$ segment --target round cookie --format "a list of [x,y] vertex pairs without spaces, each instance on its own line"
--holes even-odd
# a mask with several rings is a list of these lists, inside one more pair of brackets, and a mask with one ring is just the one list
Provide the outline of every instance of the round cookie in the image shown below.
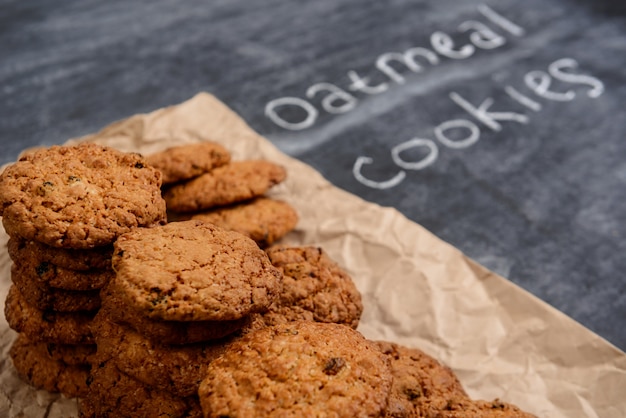
[[111,268],[104,270],[77,271],[66,269],[44,261],[39,262],[33,254],[24,254],[24,257],[17,259],[13,259],[15,267],[16,274],[24,280],[28,280],[36,283],[43,288],[52,287],[59,289],[81,291],[96,290],[102,288],[115,274]]
[[355,330],[341,324],[325,324],[307,321],[299,321],[261,329],[248,334],[232,344],[224,354],[209,365],[207,375],[200,385],[199,393],[200,401],[205,417],[239,416],[260,418],[273,416],[290,417],[319,416],[348,417],[380,417],[385,409],[392,381],[388,360],[378,349]]
[[186,182],[172,186],[163,195],[167,204],[167,208],[175,212],[195,212],[212,208],[216,206],[223,206],[261,196],[273,186],[283,181],[286,177],[286,172],[283,167],[268,161],[258,160],[232,162]]
[[393,376],[393,382],[389,404],[386,417],[415,417],[430,416],[429,411],[442,409],[450,402],[460,399],[469,399],[457,377],[450,368],[441,364],[435,359],[418,349],[405,347],[391,342],[377,341],[376,344],[385,355],[390,359]]
[[180,398],[164,391],[160,391],[149,387],[118,370],[112,362],[102,361],[93,364],[88,380],[88,391],[79,401],[81,416],[104,417],[119,417],[150,418],[157,417],[180,418],[202,417],[197,397]]
[[17,288],[13,285],[9,289],[5,304],[5,314],[9,327],[16,331],[25,335],[33,342],[46,342],[62,344],[91,344],[95,343],[90,327],[95,314],[82,312],[68,313],[37,309],[26,302]]
[[120,371],[153,388],[171,393],[180,397],[187,397],[197,394],[198,387],[205,374],[209,363],[223,352],[226,347],[221,340],[214,343],[200,343],[174,346],[157,343],[145,337],[128,327],[114,322],[101,313],[96,316],[94,331],[98,349],[98,357],[102,359],[110,359]]
[[59,312],[71,312],[94,311],[100,308],[100,298],[98,290],[82,291],[78,291],[61,289],[48,286],[29,279],[27,275],[21,274],[20,269],[15,263],[11,267],[11,279],[27,303],[40,310],[51,310]]
[[210,171],[217,167],[224,165],[230,162],[230,154],[224,147],[217,143],[208,141],[199,143],[189,144],[172,147],[156,153],[146,156],[146,161],[161,172],[163,184],[170,184],[193,178]]
[[158,227],[137,229],[121,236],[114,244],[113,266],[117,274],[107,287],[107,291],[119,297],[121,301],[139,311],[149,318],[173,321],[219,321],[240,319],[252,313],[266,310],[280,291],[282,276],[278,270],[272,266],[266,254],[250,239],[238,233],[224,230],[213,225],[195,220],[172,223]]
[[252,319],[250,315],[236,320],[226,321],[167,321],[149,318],[139,311],[121,301],[118,297],[109,293],[107,287],[101,291],[102,305],[100,311],[105,315],[115,321],[129,326],[148,339],[162,344],[179,345],[190,344],[219,339],[229,335],[249,325]]
[[538,418],[534,415],[523,411],[515,405],[502,402],[497,399],[491,402],[482,400],[474,401],[462,398],[450,400],[443,408],[431,408],[426,416],[436,418]]
[[298,215],[294,208],[285,202],[264,197],[260,197],[231,206],[192,215],[190,219],[196,219],[212,223],[225,229],[236,231],[251,238],[261,247],[269,246],[295,228],[298,221]]
[[83,249],[109,245],[121,234],[139,226],[148,226],[166,221],[165,204],[161,196],[161,173],[149,166],[140,155],[127,153],[92,143],[82,143],[74,146],[56,146],[27,153],[0,174],[0,214],[6,231],[9,235],[37,241],[54,247]]
[[272,264],[283,273],[283,288],[278,298],[263,315],[266,324],[271,325],[301,319],[323,322],[344,324],[356,329],[358,325],[363,309],[361,294],[356,287],[350,276],[333,261],[328,256],[321,248],[308,246],[296,247],[281,246],[270,248],[266,250]]
[[79,271],[111,269],[111,259],[113,250],[112,246],[99,247],[85,250],[56,248],[30,240],[22,240],[17,237],[10,237],[7,246],[9,255],[12,260],[18,261],[22,259],[36,260],[32,264],[49,263],[65,269]]
[[56,393],[61,393],[68,397],[77,397],[85,395],[87,391],[87,379],[89,375],[89,366],[80,366],[68,365],[58,360],[53,359],[48,353],[45,344],[35,344],[29,341],[25,336],[20,334],[11,347],[9,353],[14,366],[21,378],[34,387]]

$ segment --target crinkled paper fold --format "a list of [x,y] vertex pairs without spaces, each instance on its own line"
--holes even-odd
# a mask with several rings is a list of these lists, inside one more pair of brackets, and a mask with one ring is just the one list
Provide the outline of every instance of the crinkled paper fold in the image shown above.
[[[501,277],[474,262],[455,248],[406,218],[396,210],[369,203],[332,185],[312,168],[280,152],[267,140],[256,133],[238,116],[212,95],[201,93],[184,103],[120,121],[95,134],[75,140],[96,142],[123,150],[148,154],[174,145],[209,140],[221,143],[232,153],[233,159],[263,158],[282,164],[288,169],[288,180],[271,191],[272,195],[293,205],[300,214],[299,226],[283,241],[293,245],[307,244],[320,246],[351,274],[362,294],[365,308],[359,330],[369,339],[393,341],[422,349],[453,368],[472,397],[489,400],[496,398],[513,403],[540,417],[626,417],[626,354],[563,314]],[[75,401],[32,389],[18,379],[8,357],[9,347],[16,335],[2,318],[0,322],[0,416],[55,417],[77,416]],[[10,262],[4,246],[8,237],[0,230],[0,295],[2,307],[10,284]]]

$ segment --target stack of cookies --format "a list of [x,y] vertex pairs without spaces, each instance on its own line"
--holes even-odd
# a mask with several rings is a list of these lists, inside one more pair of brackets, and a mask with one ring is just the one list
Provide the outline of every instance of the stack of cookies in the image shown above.
[[[198,384],[203,377],[207,366],[224,348],[223,340],[252,324],[255,314],[266,311],[281,290],[282,276],[255,242],[239,233],[225,230],[201,221],[189,220],[149,229],[138,229],[121,236],[114,245],[113,266],[117,274],[102,293],[102,308],[97,317],[94,329],[98,348],[87,396],[80,401],[83,416],[158,416],[166,408],[170,417],[201,415],[197,395]],[[111,391],[122,389],[120,398],[110,398]],[[136,398],[138,393],[143,394],[141,399]],[[124,393],[134,393],[130,398]]]
[[[114,274],[110,267],[111,251],[108,247],[96,250],[74,250],[53,248],[37,242],[11,237],[8,244],[9,255],[13,261],[11,277],[14,284],[10,287],[5,304],[5,316],[10,327],[19,333],[10,353],[17,371],[32,385],[53,392],[60,392],[72,398],[85,392],[85,381],[90,367],[88,357],[95,352],[95,342],[90,330],[90,324],[100,304],[98,291]],[[84,259],[85,263],[100,257],[99,267],[88,270],[80,270],[78,264],[71,264],[73,260],[79,261],[78,254],[94,251]],[[64,259],[70,263],[64,264]]]
[[111,266],[112,244],[119,235],[138,227],[148,227],[165,222],[165,203],[160,195],[161,173],[148,166],[143,157],[92,144],[83,144],[76,146],[56,146],[27,153],[0,175],[0,213],[4,227],[9,236],[8,251],[12,260],[11,277],[13,284],[9,290],[5,306],[5,313],[9,326],[19,333],[10,353],[18,373],[33,386],[72,397],[84,395],[90,366],[88,359],[97,350],[90,326],[100,305],[99,290],[115,276]]
[[169,221],[191,219],[197,219],[209,222],[224,228],[239,232],[253,239],[260,247],[268,247],[294,228],[298,220],[297,212],[288,203],[265,196],[266,192],[286,179],[286,172],[284,168],[269,161],[257,160],[231,161],[230,153],[221,145],[211,142],[198,143],[173,147],[147,157],[148,162],[163,173],[163,194],[167,204]]
[[[371,341],[356,331],[363,309],[361,296],[350,276],[319,247],[271,246],[295,226],[298,216],[289,205],[263,195],[286,177],[283,167],[264,161],[230,162],[230,154],[218,144],[203,143],[173,148],[151,156],[149,160],[91,144],[46,149],[27,154],[0,175],[0,214],[9,237],[8,249],[12,262],[12,281],[4,311],[10,326],[19,333],[10,353],[18,373],[33,386],[79,398],[81,417],[215,417],[332,416],[343,417],[532,418],[515,406],[496,400],[491,402],[471,400],[452,371],[420,350],[384,341]],[[166,224],[166,201],[171,221]],[[162,189],[161,176],[168,184]]]
[[212,362],[230,349],[231,345],[253,331],[298,320],[342,323],[347,328],[356,328],[362,311],[361,297],[350,277],[317,247],[275,247],[265,252],[252,240],[239,233],[197,220],[187,220],[149,229],[139,229],[123,235],[116,241],[113,262],[116,275],[102,292],[102,307],[95,319],[93,331],[98,344],[87,395],[81,399],[81,412],[84,417],[115,416],[156,416],[164,411],[171,417],[202,416],[198,395],[199,386]]

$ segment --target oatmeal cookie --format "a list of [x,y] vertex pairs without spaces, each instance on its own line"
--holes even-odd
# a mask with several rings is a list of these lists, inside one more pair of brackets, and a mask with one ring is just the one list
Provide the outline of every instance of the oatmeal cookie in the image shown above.
[[12,260],[18,261],[24,259],[34,260],[33,264],[49,263],[65,269],[78,271],[97,270],[104,270],[111,269],[111,259],[113,250],[112,245],[83,250],[75,249],[65,249],[52,247],[32,240],[22,240],[17,237],[10,237],[7,245],[9,254]]
[[117,274],[107,287],[108,291],[118,296],[122,302],[150,318],[173,321],[219,321],[240,319],[252,313],[266,310],[280,291],[282,275],[270,262],[267,255],[250,239],[238,233],[224,230],[208,223],[193,220],[172,223],[159,227],[137,229],[121,236],[114,244],[113,266]]
[[93,357],[96,353],[97,347],[95,344],[62,344],[43,342],[41,343],[34,343],[43,345],[51,358],[72,366],[90,365]]
[[350,276],[341,268],[319,247],[307,246],[296,247],[278,246],[266,250],[272,264],[283,273],[283,288],[278,298],[270,307],[269,311],[262,316],[268,325],[299,319],[344,324],[356,329],[358,325],[363,309],[361,295]]
[[37,309],[26,302],[16,286],[12,285],[9,289],[5,305],[5,314],[9,327],[16,331],[25,335],[33,342],[46,342],[62,344],[94,344],[94,339],[90,328],[95,313],[79,312],[68,313]]
[[216,341],[174,346],[155,342],[141,335],[129,327],[114,322],[101,311],[96,317],[94,331],[98,349],[98,357],[110,359],[120,371],[153,388],[171,393],[180,397],[187,397],[197,394],[198,387],[205,374],[209,363],[223,352],[226,347],[221,340]]
[[216,206],[223,206],[246,200],[263,195],[273,186],[283,181],[286,177],[286,171],[283,167],[268,161],[258,160],[232,162],[186,182],[175,185],[168,189],[164,194],[168,209],[177,212],[195,212],[212,208]]
[[285,202],[265,197],[261,197],[248,201],[211,211],[194,214],[190,218],[209,222],[225,229],[236,231],[251,238],[261,247],[269,246],[295,228],[298,221],[298,215],[294,208]]
[[485,401],[481,400],[475,401],[463,398],[451,399],[443,408],[431,408],[426,416],[434,418],[538,418],[534,415],[523,411],[515,405],[503,402],[497,399],[493,401]]
[[96,311],[100,306],[99,290],[85,291],[77,291],[60,289],[42,285],[19,273],[18,267],[14,264],[11,267],[11,279],[27,303],[36,308],[42,310],[51,310],[60,312]]
[[70,365],[58,360],[53,359],[48,352],[45,345],[33,343],[20,333],[11,347],[9,354],[20,377],[34,387],[56,393],[61,393],[69,397],[76,397],[85,395],[87,388],[87,380],[89,373],[89,366],[85,365],[78,366]]
[[205,417],[235,416],[260,418],[273,416],[290,417],[319,416],[350,417],[380,417],[386,407],[392,379],[387,358],[378,349],[355,330],[341,324],[326,324],[307,321],[298,321],[265,328],[250,333],[231,345],[225,353],[209,365],[207,376],[201,383],[199,391],[200,401]]
[[405,347],[391,342],[377,341],[376,343],[383,353],[387,355],[391,362],[393,377],[393,382],[389,405],[386,416],[396,418],[407,417],[430,417],[430,411],[443,409],[450,402],[460,399],[469,399],[457,377],[450,368],[441,364],[435,359],[418,349]]
[[[146,317],[142,312],[122,303],[120,299],[109,293],[106,287],[101,293],[102,305],[100,311],[114,321],[127,325],[148,339],[162,344],[179,345],[190,344],[223,338],[249,325],[252,319],[250,315],[236,320],[226,321],[167,321]],[[125,309],[119,309],[122,305]]]
[[78,271],[66,269],[44,261],[38,261],[36,257],[31,254],[24,254],[24,258],[14,259],[15,272],[21,279],[30,281],[44,288],[50,287],[67,290],[82,291],[101,289],[114,275],[113,269],[98,270]]
[[79,401],[79,407],[81,411],[81,416],[88,417],[122,417],[145,418],[163,417],[174,418],[198,418],[202,417],[197,396],[183,398],[175,396],[167,392],[151,388],[122,372],[110,361],[97,361],[92,367],[88,380],[88,391]]
[[222,166],[230,162],[230,154],[224,147],[217,143],[208,141],[205,142],[175,146],[153,154],[146,156],[146,161],[161,172],[163,176],[163,184],[170,184],[197,177],[212,170],[217,167]]
[[37,241],[54,247],[83,249],[109,245],[121,234],[139,226],[148,226],[164,222],[166,218],[165,203],[161,196],[161,173],[149,166],[140,155],[127,153],[91,143],[83,143],[75,146],[55,146],[27,153],[0,174],[0,214],[6,231],[9,235]]

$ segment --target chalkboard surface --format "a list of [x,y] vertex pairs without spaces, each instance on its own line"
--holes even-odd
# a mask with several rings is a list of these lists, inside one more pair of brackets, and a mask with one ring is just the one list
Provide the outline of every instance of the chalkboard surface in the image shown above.
[[25,146],[56,143],[94,131],[120,118],[184,101],[201,90],[213,93],[284,151],[314,166],[336,185],[379,204],[393,206],[484,265],[515,282],[625,350],[626,346],[626,239],[626,8],[622,2],[557,0],[501,1],[452,0],[367,2],[361,1],[172,1],[101,2],[61,0],[54,2],[3,1],[0,7],[0,135],[2,148],[0,163],[12,161]]

